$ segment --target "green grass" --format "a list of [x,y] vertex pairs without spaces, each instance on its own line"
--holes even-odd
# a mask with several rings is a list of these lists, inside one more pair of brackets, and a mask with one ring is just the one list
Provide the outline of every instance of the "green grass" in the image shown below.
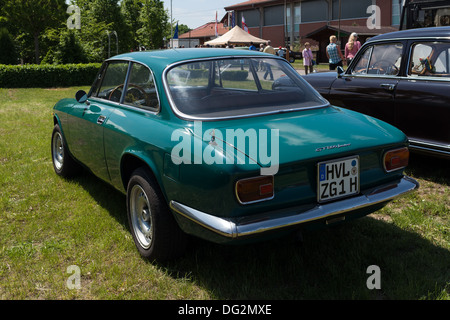
[[[72,180],[64,180],[53,172],[50,155],[50,138],[52,130],[52,105],[61,98],[74,96],[78,88],[62,89],[0,89],[0,299],[268,299],[450,299],[450,282],[450,173],[449,162],[425,157],[413,156],[408,172],[421,183],[421,189],[393,202],[379,212],[337,228],[306,232],[302,243],[283,238],[263,243],[241,246],[224,246],[193,240],[184,258],[162,265],[152,264],[139,257],[126,223],[125,196],[88,173]],[[381,273],[381,289],[369,290],[366,285],[368,276],[367,268],[372,265],[379,265]],[[66,284],[71,275],[66,269],[73,265],[79,266],[81,273],[80,289],[69,289]]]
[[[297,70],[304,70],[303,59],[298,59],[293,63],[291,65]],[[321,63],[317,65],[315,65],[316,72],[317,71],[329,71],[329,67],[328,63]]]

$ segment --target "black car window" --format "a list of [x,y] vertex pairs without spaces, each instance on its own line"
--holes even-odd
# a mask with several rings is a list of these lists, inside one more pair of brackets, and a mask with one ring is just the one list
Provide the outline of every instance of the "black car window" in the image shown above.
[[409,76],[444,77],[450,77],[450,43],[444,42],[424,42],[422,43],[417,43],[412,46],[412,51],[409,70]]
[[133,63],[131,67],[129,78],[126,89],[124,100],[124,104],[145,109],[156,110],[159,105],[156,89],[152,72],[145,66],[138,63]]
[[384,75],[394,76],[398,75],[400,68],[402,58],[403,46],[401,43],[390,43],[388,44],[382,44],[374,45],[365,50],[363,54],[359,56],[359,58],[352,71],[352,74],[359,75],[363,74],[376,75]]
[[370,58],[373,47],[368,47],[364,52],[359,58],[358,61],[354,67],[352,71],[352,74],[358,75],[367,74],[367,71]]
[[123,61],[109,62],[106,70],[103,75],[100,75],[101,77],[100,81],[95,84],[99,86],[98,90],[92,90],[92,96],[99,98],[108,100],[116,102],[120,102],[127,72],[129,63]]

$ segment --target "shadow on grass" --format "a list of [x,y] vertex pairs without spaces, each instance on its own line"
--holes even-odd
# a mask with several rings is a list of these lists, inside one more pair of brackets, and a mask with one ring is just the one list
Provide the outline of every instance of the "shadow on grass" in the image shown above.
[[[174,275],[188,275],[197,283],[212,293],[215,298],[222,299],[415,299],[425,298],[430,299],[438,299],[444,289],[449,289],[448,284],[450,277],[450,252],[433,244],[414,233],[405,231],[391,224],[373,219],[369,216],[353,222],[339,228],[304,232],[304,241],[296,243],[286,238],[258,244],[241,246],[221,246],[200,241],[185,258],[169,266]],[[367,286],[368,279],[373,273],[367,273],[368,266],[377,265],[380,269],[380,290],[370,290]]]
[[84,170],[76,177],[72,180],[76,182],[87,191],[98,204],[109,212],[111,216],[115,218],[120,224],[126,227],[128,226],[127,218],[126,199],[125,195],[104,181],[98,178],[91,173]]
[[[158,266],[174,278],[187,278],[210,293],[214,299],[319,299],[404,299],[408,300],[448,298],[448,292],[450,288],[450,251],[436,245],[415,233],[403,230],[391,223],[375,219],[369,216],[335,228],[303,232],[303,242],[293,240],[292,236],[260,243],[236,246],[232,245],[218,245],[193,238],[185,256],[177,260]],[[124,195],[87,172],[77,180],[84,189],[121,224],[128,228]],[[446,179],[448,172],[447,168],[441,168],[442,172],[432,177],[427,175],[429,166],[435,170],[434,160],[423,159],[414,164],[414,158],[410,170],[417,176],[440,181]],[[369,290],[366,283],[373,273],[368,273],[368,267],[374,265],[380,268],[380,289]]]
[[421,154],[411,153],[410,158],[409,165],[406,171],[407,174],[411,174],[415,177],[438,183],[447,185],[448,187],[450,184],[450,159],[427,156]]

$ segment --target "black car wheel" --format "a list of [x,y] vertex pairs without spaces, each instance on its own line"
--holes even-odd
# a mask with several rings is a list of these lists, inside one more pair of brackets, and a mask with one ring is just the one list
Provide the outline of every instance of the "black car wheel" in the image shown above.
[[139,168],[133,172],[127,188],[127,209],[129,226],[136,246],[140,254],[151,261],[157,261],[161,262],[175,258],[181,255],[184,251],[186,240],[186,235],[180,230],[163,197],[153,176],[144,168]]
[[79,164],[73,159],[69,153],[67,148],[63,137],[62,132],[58,124],[57,123],[54,127],[52,135],[51,144],[52,163],[53,163],[54,170],[59,176],[66,177],[72,177],[79,173],[81,168]]

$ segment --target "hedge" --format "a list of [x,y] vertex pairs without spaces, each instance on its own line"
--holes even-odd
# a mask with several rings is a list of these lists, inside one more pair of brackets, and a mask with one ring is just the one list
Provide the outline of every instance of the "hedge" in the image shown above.
[[[223,72],[222,73],[222,80],[240,81],[244,81],[247,79],[248,75],[248,71],[246,70],[227,70]],[[208,76],[209,70],[205,69],[193,69],[188,71],[190,71],[190,78],[195,79],[201,78],[205,78]]]
[[246,70],[230,70],[232,71],[227,71],[223,72],[222,77],[223,80],[242,81],[244,81],[247,79],[248,75],[248,71]]
[[82,86],[90,85],[92,84],[101,65],[100,63],[90,63],[88,64],[76,64],[54,65],[26,65],[22,66],[18,65],[0,65],[0,88],[38,88],[59,87]]

